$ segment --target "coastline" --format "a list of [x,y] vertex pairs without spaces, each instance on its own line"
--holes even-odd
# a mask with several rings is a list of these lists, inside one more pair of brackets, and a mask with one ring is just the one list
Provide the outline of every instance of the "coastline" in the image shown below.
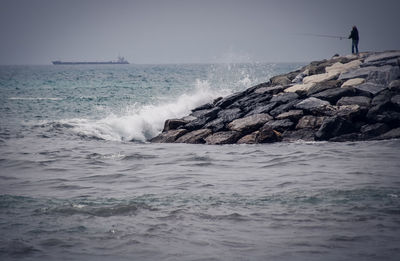
[[314,61],[298,70],[273,77],[268,81],[233,94],[223,98],[219,97],[212,102],[193,109],[191,115],[178,119],[170,119],[165,122],[163,132],[149,141],[156,143],[229,144],[247,144],[281,142],[289,142],[298,140],[311,141],[355,141],[400,138],[400,51],[386,51],[384,52],[367,52],[357,55],[335,56],[328,60]]

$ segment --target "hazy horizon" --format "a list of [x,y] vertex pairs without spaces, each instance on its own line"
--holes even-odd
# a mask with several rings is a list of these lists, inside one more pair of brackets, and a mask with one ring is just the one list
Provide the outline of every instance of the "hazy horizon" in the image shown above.
[[257,0],[245,1],[189,1],[172,0],[160,1],[107,1],[101,0],[65,1],[39,0],[35,1],[21,0],[2,0],[2,7],[0,11],[0,34],[2,38],[0,45],[0,65],[13,64],[17,65],[50,64],[52,60],[75,61],[104,61],[115,60],[120,55],[125,57],[129,62],[139,64],[214,63],[245,62],[307,62],[313,60],[328,58],[337,53],[343,55],[350,54],[351,42],[347,39],[339,39],[311,36],[315,34],[347,37],[353,25],[357,25],[360,32],[360,51],[379,51],[400,49],[400,30],[397,26],[400,2],[394,0],[372,1],[332,1],[300,0],[296,1],[282,0],[261,1]]

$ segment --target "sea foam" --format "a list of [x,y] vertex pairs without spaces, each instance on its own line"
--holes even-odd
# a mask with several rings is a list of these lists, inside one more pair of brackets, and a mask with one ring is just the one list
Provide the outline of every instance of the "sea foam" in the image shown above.
[[119,141],[139,141],[143,142],[155,136],[162,131],[163,126],[166,119],[183,117],[189,113],[191,109],[211,101],[216,97],[229,95],[231,90],[216,90],[211,87],[208,81],[196,80],[195,89],[191,92],[180,95],[176,100],[162,101],[156,104],[152,104],[144,105],[138,108],[133,105],[126,109],[126,113],[122,115],[111,114],[104,118],[99,120],[83,119],[75,119],[63,120],[62,122],[73,126],[73,131],[82,136],[98,138],[106,140]]

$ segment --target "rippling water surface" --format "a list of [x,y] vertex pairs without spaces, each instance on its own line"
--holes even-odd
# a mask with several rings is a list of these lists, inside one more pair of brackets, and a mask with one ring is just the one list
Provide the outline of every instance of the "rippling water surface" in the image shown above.
[[[400,171],[399,140],[349,143],[304,143],[212,146],[179,144],[149,144],[143,141],[161,129],[164,117],[184,114],[194,106],[222,94],[248,87],[269,77],[280,70],[291,70],[299,65],[245,65],[230,67],[196,66],[190,71],[185,67],[129,66],[118,69],[105,67],[54,68],[50,67],[6,67],[1,70],[0,181],[0,260],[400,260]],[[130,81],[128,75],[142,74],[145,67],[149,70],[147,81]],[[168,84],[177,89],[166,90]],[[172,81],[165,85],[165,79]]]

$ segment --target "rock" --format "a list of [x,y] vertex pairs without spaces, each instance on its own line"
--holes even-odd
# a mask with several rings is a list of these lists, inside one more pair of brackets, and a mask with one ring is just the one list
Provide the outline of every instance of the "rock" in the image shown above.
[[205,104],[200,106],[194,109],[192,109],[192,112],[202,110],[206,110],[211,109],[215,106],[211,103],[207,103]]
[[393,129],[377,137],[377,139],[381,140],[386,139],[391,139],[400,138],[400,128],[395,128],[397,129]]
[[381,122],[383,118],[382,117],[381,115],[387,110],[391,109],[391,103],[389,102],[381,103],[372,107],[369,109],[367,114],[366,115],[367,119],[372,122]]
[[382,60],[386,60],[391,59],[396,57],[400,57],[400,51],[391,51],[389,52],[378,53],[368,56],[364,61],[364,63],[368,63],[377,61]]
[[399,66],[400,62],[399,63],[399,58],[391,58],[393,59],[385,60],[381,60],[372,62],[364,63],[360,66],[363,67],[372,66],[376,66],[378,67],[387,65],[394,66]]
[[353,141],[357,141],[361,139],[361,137],[359,133],[348,133],[350,134],[345,134],[329,139],[329,141],[334,142],[340,142]]
[[328,89],[331,89],[340,87],[340,85],[341,81],[331,80],[329,81],[327,81],[319,83],[310,88],[307,92],[307,96],[311,96],[313,94],[321,92]]
[[393,127],[398,127],[400,124],[400,112],[392,111],[388,110],[390,111],[385,111],[375,116],[374,120],[375,120],[378,122],[383,122]]
[[204,127],[205,128],[211,129],[214,132],[219,132],[225,130],[226,126],[225,127],[226,123],[223,118],[218,118],[205,124]]
[[324,108],[329,105],[330,105],[330,103],[326,101],[314,97],[310,97],[300,102],[294,106],[295,108],[303,110],[312,111],[316,110],[320,110]]
[[228,109],[220,111],[219,112],[217,116],[218,118],[222,118],[224,121],[225,122],[230,122],[241,117],[242,116],[242,112],[240,108],[235,108],[231,109]]
[[277,75],[279,76],[275,76],[270,79],[271,86],[272,85],[278,85],[283,86],[291,84],[291,80],[285,75]]
[[163,132],[166,132],[170,130],[174,130],[179,128],[179,127],[184,125],[188,123],[188,121],[181,119],[169,119],[167,120],[166,120],[164,125]]
[[211,130],[207,129],[199,129],[185,134],[176,140],[175,143],[186,143],[197,144],[201,144],[205,143],[205,138],[211,134],[212,132]]
[[[272,120],[265,123],[263,127],[267,128],[268,127],[279,132],[282,132],[286,130],[291,129],[294,125],[294,124],[291,120],[287,119],[282,119],[284,120]],[[260,128],[260,132],[261,134],[261,130]]]
[[365,82],[365,79],[363,78],[353,78],[355,79],[350,79],[345,82],[341,85],[342,89],[344,87],[354,86],[359,85]]
[[371,100],[370,98],[363,96],[354,96],[352,97],[342,97],[336,104],[337,106],[348,105],[358,105],[361,107],[366,107],[366,108],[370,106]]
[[367,80],[375,83],[385,85],[387,86],[390,82],[399,78],[400,76],[400,68],[397,66],[393,67],[395,66],[386,65],[386,66],[379,67],[378,66],[379,70],[373,71],[368,75]]
[[205,140],[207,144],[216,145],[227,144],[231,144],[236,142],[240,136],[240,133],[239,133],[235,131],[226,131],[224,132],[218,132],[211,135],[206,138],[205,139]]
[[166,132],[164,132],[155,137],[150,140],[150,142],[155,143],[171,143],[175,142],[178,138],[187,133],[188,131],[184,129],[180,129],[176,130],[170,130]]
[[295,77],[292,81],[292,83],[298,84],[302,83],[302,82],[304,78],[305,77],[309,75],[309,69],[307,69],[297,75]]
[[282,137],[282,141],[290,142],[302,140],[303,141],[314,141],[314,131],[311,129],[298,129],[300,130],[288,131],[283,132]]
[[318,74],[310,76],[305,77],[303,80],[303,84],[316,83],[322,82],[334,79],[338,77],[339,73],[333,72],[335,73],[328,73]]
[[302,117],[303,115],[304,114],[302,110],[290,110],[290,111],[282,113],[277,116],[276,115],[276,119],[280,120],[285,119],[289,119],[295,121],[296,121]]
[[371,124],[365,125],[361,127],[360,132],[362,133],[363,137],[368,139],[374,137],[381,135],[385,133],[390,129],[388,125],[384,123],[378,123],[374,124]]
[[271,102],[277,102],[279,104],[286,103],[293,100],[297,99],[299,96],[295,93],[283,93],[272,97],[270,101]]
[[331,66],[325,68],[326,73],[337,74],[343,73],[360,68],[361,62],[360,60],[354,60],[350,62],[344,64],[340,62],[337,62]]
[[355,78],[367,78],[370,73],[374,71],[378,70],[379,67],[374,66],[370,66],[368,67],[363,67],[358,69],[343,73],[341,73],[338,79],[341,80],[347,80]]
[[256,131],[250,134],[246,135],[237,141],[237,144],[254,144],[258,142],[256,141],[259,133],[259,131]]
[[253,115],[258,114],[268,113],[278,105],[278,103],[277,102],[273,102],[265,105],[260,105],[256,107],[245,115],[247,116],[245,117]]
[[286,112],[294,107],[299,101],[300,100],[294,100],[287,103],[281,105],[275,108],[269,112],[269,114],[275,117],[278,115],[283,113]]
[[387,90],[381,92],[373,98],[371,102],[372,106],[381,105],[379,104],[384,104],[388,105],[391,101],[391,97],[392,97],[391,93]]
[[260,94],[269,93],[267,94],[272,94],[274,95],[279,93],[283,91],[284,89],[284,87],[280,85],[277,86],[265,87],[263,87],[258,89],[254,91],[255,93]]
[[385,89],[387,88],[383,85],[370,82],[367,82],[353,87],[357,89],[358,90],[368,93],[368,95],[375,95]]
[[211,109],[206,109],[194,111],[194,112],[189,115],[196,117],[197,118],[211,118],[211,120],[215,118],[220,110],[220,108],[213,108]]
[[400,88],[400,80],[395,80],[391,82],[390,81],[389,88],[390,90],[394,90],[395,89],[399,90]]
[[335,104],[341,97],[348,96],[354,96],[356,92],[355,92],[354,88],[350,87],[345,87],[343,88],[339,88],[329,89],[312,95],[312,97],[328,101],[333,104]]
[[178,128],[186,129],[190,131],[191,131],[202,128],[204,126],[210,121],[214,119],[213,118],[209,118],[204,117],[200,118],[197,118],[194,120]]
[[268,121],[274,119],[268,114],[257,114],[249,116],[243,118],[237,119],[228,124],[228,128],[233,131],[237,131],[241,133],[244,135],[252,132],[256,130],[263,125]]
[[338,106],[334,114],[348,120],[352,121],[358,117],[366,112],[368,110],[364,107],[360,107],[359,105],[353,105],[355,104],[351,105],[346,105]]
[[186,116],[181,119],[187,122],[190,122],[198,118],[195,117],[193,116]]
[[245,96],[245,92],[238,92],[221,99],[221,100],[215,103],[215,106],[219,107],[223,109],[230,105],[239,99]]
[[280,133],[276,132],[274,129],[267,125],[264,125],[259,131],[259,132],[256,138],[256,142],[259,143],[270,143],[278,141],[280,137]]
[[291,93],[298,92],[306,92],[310,89],[316,85],[316,83],[309,83],[307,84],[297,84],[285,89],[284,92],[289,92],[287,93],[293,92]]
[[322,124],[318,131],[316,132],[315,137],[318,140],[328,140],[334,137],[340,136],[344,134],[350,133],[354,131],[353,125],[349,122],[341,117],[337,116],[333,116],[325,119]]
[[308,115],[306,115],[301,118],[295,128],[298,129],[314,129],[319,128],[322,124],[325,117],[320,117]]
[[397,107],[399,110],[400,106],[400,95],[396,95],[392,97],[390,101],[391,101],[391,103]]

